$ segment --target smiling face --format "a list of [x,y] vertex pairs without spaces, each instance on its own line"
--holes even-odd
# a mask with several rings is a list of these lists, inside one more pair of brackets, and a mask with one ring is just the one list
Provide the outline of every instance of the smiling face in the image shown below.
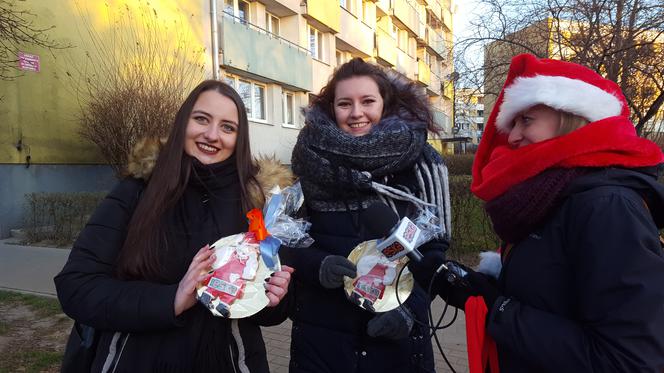
[[368,76],[355,76],[338,82],[335,88],[335,93],[333,105],[337,126],[343,131],[354,136],[363,136],[370,132],[371,128],[379,122],[382,116],[384,103],[377,84],[373,79]]
[[537,105],[521,113],[514,119],[512,128],[509,133],[508,141],[511,147],[517,148],[551,139],[559,135],[561,119],[561,115],[559,111],[543,105]]
[[231,99],[213,90],[209,90],[200,94],[194,105],[187,124],[184,149],[185,153],[195,158],[204,164],[211,164],[220,162],[229,158],[234,152],[237,139],[237,133],[239,124],[237,107]]

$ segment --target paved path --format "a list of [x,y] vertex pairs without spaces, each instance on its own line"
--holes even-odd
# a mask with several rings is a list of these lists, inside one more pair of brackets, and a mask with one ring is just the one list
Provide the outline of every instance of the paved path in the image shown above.
[[[69,250],[53,248],[23,246],[8,244],[6,240],[0,240],[0,289],[19,291],[48,296],[55,296],[55,289],[52,278],[61,270],[69,255]],[[262,329],[268,353],[268,359],[272,373],[284,373],[288,371],[290,335],[291,323],[287,321],[280,325]],[[446,355],[456,372],[468,372],[466,356],[465,327],[463,315],[460,313],[455,323],[449,328],[438,332],[439,339]],[[451,372],[433,342],[437,372]],[[437,298],[432,307],[436,319],[440,314],[444,304]],[[451,319],[452,311],[445,316],[444,323]]]

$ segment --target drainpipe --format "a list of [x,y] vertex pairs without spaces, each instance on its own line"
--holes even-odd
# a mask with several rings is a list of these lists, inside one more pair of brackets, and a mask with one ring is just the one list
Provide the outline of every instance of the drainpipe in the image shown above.
[[210,4],[211,34],[212,43],[211,44],[212,61],[213,79],[219,80],[219,55],[218,32],[217,9],[217,0],[210,0]]

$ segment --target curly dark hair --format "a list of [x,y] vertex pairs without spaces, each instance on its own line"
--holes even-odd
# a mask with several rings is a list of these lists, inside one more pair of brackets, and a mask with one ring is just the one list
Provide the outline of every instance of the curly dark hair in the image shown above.
[[438,134],[442,129],[434,122],[431,107],[425,95],[420,88],[400,74],[394,71],[389,72],[377,65],[366,62],[361,58],[357,57],[345,63],[337,68],[327,84],[313,100],[311,106],[316,107],[333,119],[335,119],[333,107],[336,86],[339,82],[353,77],[366,76],[375,81],[384,103],[382,117],[397,115],[406,120],[413,119],[427,124],[428,131]]

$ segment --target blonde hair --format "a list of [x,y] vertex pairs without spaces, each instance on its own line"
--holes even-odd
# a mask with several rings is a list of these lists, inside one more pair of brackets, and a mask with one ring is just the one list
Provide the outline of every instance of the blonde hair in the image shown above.
[[588,120],[580,116],[570,113],[564,111],[558,110],[560,117],[560,123],[557,136],[561,136],[567,134],[588,124],[589,122]]

